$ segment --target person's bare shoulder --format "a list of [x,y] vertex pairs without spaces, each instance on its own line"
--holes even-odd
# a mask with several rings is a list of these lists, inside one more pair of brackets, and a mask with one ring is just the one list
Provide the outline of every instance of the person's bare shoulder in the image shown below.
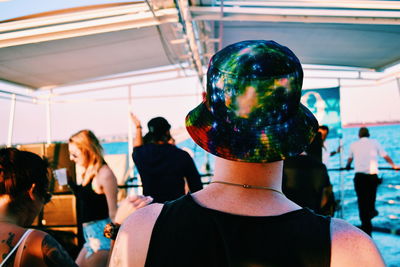
[[146,259],[148,249],[153,228],[163,206],[162,204],[155,203],[140,209],[133,213],[125,220],[120,229],[115,243],[110,262],[110,266],[144,266]]
[[42,231],[38,230],[34,230],[30,235],[27,241],[26,246],[29,254],[31,254],[34,259],[41,259],[48,266],[77,266],[66,250],[62,246],[59,242],[50,235]]
[[106,164],[104,164],[99,170],[99,171],[97,175],[98,178],[100,176],[105,177],[115,177],[115,176],[113,172],[110,167]]
[[116,178],[113,172],[109,166],[105,164],[100,169],[96,177],[96,179],[101,186],[108,186],[110,183],[115,184],[116,184]]
[[332,218],[331,229],[332,242],[331,257],[331,267],[339,267],[345,266],[347,267],[358,266],[369,267],[367,266],[375,267],[386,266],[380,253],[376,246],[370,237],[362,231],[354,226],[340,219]]

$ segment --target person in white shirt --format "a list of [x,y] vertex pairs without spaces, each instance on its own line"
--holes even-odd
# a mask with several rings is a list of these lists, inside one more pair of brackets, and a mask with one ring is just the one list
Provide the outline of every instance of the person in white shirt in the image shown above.
[[368,128],[362,127],[359,131],[359,140],[351,144],[350,148],[349,157],[347,162],[346,169],[349,170],[354,158],[354,166],[355,172],[354,185],[358,200],[359,214],[361,222],[361,229],[371,236],[372,228],[371,219],[378,215],[375,205],[377,187],[379,183],[378,174],[378,156],[382,157],[391,165],[393,169],[399,169],[399,166],[395,165],[393,161],[390,157],[377,141],[369,138],[370,134]]

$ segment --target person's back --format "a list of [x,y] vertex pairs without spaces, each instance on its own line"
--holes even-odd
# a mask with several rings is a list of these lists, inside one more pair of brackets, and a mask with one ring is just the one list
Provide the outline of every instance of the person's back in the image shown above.
[[140,121],[135,115],[131,114],[131,118],[137,129],[132,156],[132,158],[139,172],[143,187],[143,193],[153,198],[155,203],[162,203],[166,201],[173,200],[185,194],[185,181],[190,192],[194,192],[203,188],[201,179],[193,160],[187,152],[178,148],[173,144],[174,140],[170,134],[170,125],[164,117],[155,117],[148,122],[149,131],[143,138],[141,130],[142,129]]
[[[15,227],[2,224],[2,229],[0,233],[0,240],[4,240],[3,244],[0,248],[0,252],[3,256],[3,260],[9,253],[10,255],[6,262],[2,266],[33,266],[37,267],[56,266],[77,266],[70,256],[54,238],[48,234],[39,230],[29,229],[28,230],[21,227]],[[16,249],[10,254],[14,246]],[[20,239],[24,236],[23,240]]]
[[386,152],[382,148],[379,143],[375,140],[367,137],[363,137],[351,144],[350,149],[353,154],[354,160],[355,171],[358,172],[366,173],[370,174],[374,174],[378,173],[378,156],[385,156]]
[[[278,194],[271,194],[267,191],[257,189],[244,195],[243,188],[234,186],[226,188],[213,184],[198,192],[166,204],[154,204],[137,211],[126,220],[119,232],[109,266],[233,266],[283,266],[307,266],[356,267],[360,266],[371,267],[385,266],[375,245],[363,232],[341,220],[319,216],[292,203],[288,202]],[[242,177],[243,170],[233,170],[229,167],[230,161],[221,161],[217,158],[216,165],[225,166],[228,171]],[[245,172],[251,173],[253,179],[266,171],[249,165]],[[271,167],[275,175],[279,172],[279,163]],[[217,172],[218,177],[223,177],[223,173]],[[269,204],[264,202],[269,197]]]
[[295,157],[290,157],[284,161],[283,174],[283,184],[282,188],[284,193],[290,200],[303,207],[307,207],[320,214],[322,206],[322,202],[324,190],[331,186],[327,170],[324,164],[310,156],[306,155],[300,155]]
[[154,227],[150,243],[145,266],[239,266],[330,266],[330,258],[331,244],[329,231],[330,223],[330,217],[315,216],[309,209],[300,209],[277,216],[245,216],[223,212],[200,206],[189,194],[177,200],[165,203]]
[[169,200],[173,200],[185,194],[185,182],[184,178],[187,177],[187,181],[191,190],[194,192],[202,188],[199,174],[189,154],[173,145],[167,144],[145,144],[145,145],[134,148],[133,157],[137,168],[140,174],[143,187],[143,194],[146,195],[152,196],[155,202],[162,203]]

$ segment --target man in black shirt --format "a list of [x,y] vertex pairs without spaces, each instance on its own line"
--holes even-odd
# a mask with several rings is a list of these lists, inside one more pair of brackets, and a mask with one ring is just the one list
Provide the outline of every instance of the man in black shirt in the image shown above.
[[159,117],[151,119],[148,123],[149,132],[142,138],[142,128],[140,122],[135,115],[131,114],[132,121],[136,126],[136,136],[134,144],[134,148],[132,156],[140,175],[143,187],[143,194],[154,198],[154,202],[162,203],[176,199],[185,194],[185,179],[190,192],[194,192],[203,188],[200,177],[193,160],[187,152],[178,148],[170,142],[172,138],[170,134],[170,126],[166,119]]
[[291,200],[302,207],[307,207],[315,211],[316,213],[326,215],[333,215],[334,207],[328,207],[335,203],[333,196],[332,189],[327,170],[325,165],[316,159],[304,153],[294,157],[290,157],[284,160],[283,175],[283,181],[282,185],[284,194]]

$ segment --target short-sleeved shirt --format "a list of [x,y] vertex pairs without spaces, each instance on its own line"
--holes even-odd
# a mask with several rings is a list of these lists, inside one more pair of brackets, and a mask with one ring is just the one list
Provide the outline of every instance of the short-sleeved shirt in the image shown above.
[[354,158],[354,166],[355,172],[363,173],[368,174],[378,174],[378,156],[384,157],[388,154],[386,152],[376,140],[367,138],[368,137],[362,137],[357,141],[351,144],[350,149],[349,157]]
[[190,192],[194,192],[202,189],[201,179],[193,160],[187,152],[180,149],[173,145],[167,144],[146,144],[135,148],[134,148],[132,156],[136,166],[139,172],[143,187],[143,193],[144,195],[153,197],[154,201],[160,203],[176,199],[185,194],[185,182],[184,178],[186,178]]

